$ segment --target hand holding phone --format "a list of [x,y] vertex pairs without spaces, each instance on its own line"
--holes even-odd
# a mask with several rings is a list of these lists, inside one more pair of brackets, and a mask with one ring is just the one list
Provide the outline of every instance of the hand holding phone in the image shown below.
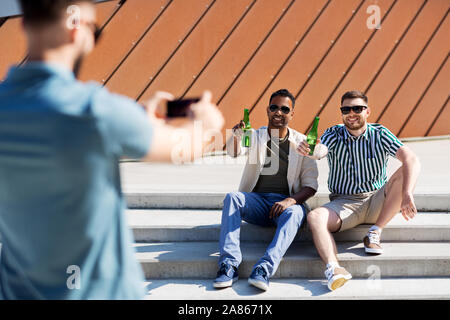
[[180,99],[169,101],[167,101],[167,108],[166,117],[169,118],[190,117],[192,117],[192,111],[190,107],[192,104],[200,102],[200,98],[192,98],[190,99]]

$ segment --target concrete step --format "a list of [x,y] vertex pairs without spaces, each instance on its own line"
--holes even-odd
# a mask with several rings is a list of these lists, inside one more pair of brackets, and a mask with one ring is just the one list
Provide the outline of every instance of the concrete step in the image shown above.
[[[140,192],[124,192],[129,209],[218,209],[222,209],[223,204],[223,200],[226,196],[226,192],[163,192],[153,191],[149,192],[144,191]],[[431,194],[422,193],[414,195],[416,206],[418,211],[429,212],[448,212],[450,209],[450,194],[441,194],[435,193]],[[328,193],[317,193],[314,197],[308,200],[307,204],[313,209],[329,202]]]
[[[222,211],[218,210],[143,210],[127,210],[127,215],[128,222],[133,231],[136,242],[166,242],[189,241],[219,241]],[[382,235],[382,241],[450,241],[450,213],[419,213],[413,220],[407,221],[399,213],[385,228]],[[266,228],[242,222],[241,233],[241,241],[257,241],[268,242],[272,240],[276,228]],[[362,241],[370,225],[361,225],[356,228],[335,234],[336,241]],[[295,241],[312,241],[312,235],[305,224],[298,233]]]
[[269,290],[264,292],[248,284],[247,278],[242,278],[230,288],[216,290],[212,284],[212,280],[198,279],[186,279],[154,280],[145,282],[147,293],[145,299],[152,300],[238,300],[242,299],[249,300],[255,299],[262,300],[278,300],[283,299],[296,300],[349,299],[450,299],[450,277],[428,278],[386,278],[376,279],[370,278],[353,279],[337,290],[329,292],[325,279],[301,279],[297,278],[287,279],[271,279]]
[[[375,256],[365,254],[362,243],[358,242],[337,242],[339,262],[356,278],[366,278],[375,272],[382,277],[429,277],[433,276],[444,277],[450,276],[450,242],[383,242],[384,254]],[[147,279],[175,279],[180,278],[201,279],[211,279],[215,278],[218,266],[219,246],[217,242],[169,242],[167,243],[135,243],[136,255],[142,266]],[[312,243],[294,243],[288,250],[273,278],[323,278],[324,265],[320,259]],[[248,277],[254,264],[263,256],[267,245],[260,242],[241,242],[241,248],[243,260],[239,268],[239,276]]]

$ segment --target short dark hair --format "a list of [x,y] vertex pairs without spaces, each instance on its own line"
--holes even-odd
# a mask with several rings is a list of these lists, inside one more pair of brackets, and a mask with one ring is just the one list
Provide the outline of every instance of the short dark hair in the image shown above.
[[75,3],[82,2],[87,2],[94,3],[94,0],[20,0],[20,4],[23,16],[23,22],[25,25],[36,26],[41,26],[51,24],[55,22],[62,18],[65,11],[67,7]]
[[273,98],[277,96],[288,97],[292,102],[292,107],[294,110],[295,102],[295,97],[286,89],[281,89],[272,93],[272,94],[270,97],[269,104]]
[[368,99],[366,95],[362,92],[357,90],[351,90],[353,91],[348,91],[342,96],[341,101],[341,106],[343,102],[343,101],[347,99],[351,99],[360,98],[364,100],[366,104],[368,103]]

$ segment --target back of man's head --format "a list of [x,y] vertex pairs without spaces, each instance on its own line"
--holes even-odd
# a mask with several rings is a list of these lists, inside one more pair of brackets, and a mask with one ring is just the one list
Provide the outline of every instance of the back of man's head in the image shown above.
[[32,27],[40,27],[53,24],[57,22],[67,14],[67,8],[72,5],[75,5],[76,3],[85,2],[93,3],[93,0],[20,0],[20,5],[22,10],[23,16],[23,21],[24,25]]

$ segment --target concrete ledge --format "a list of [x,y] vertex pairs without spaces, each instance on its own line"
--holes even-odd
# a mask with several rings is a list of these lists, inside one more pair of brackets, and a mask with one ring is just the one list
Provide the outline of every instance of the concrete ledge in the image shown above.
[[364,299],[450,299],[450,278],[383,278],[375,280],[371,278],[352,279],[336,291],[329,291],[323,278],[319,279],[277,279],[271,280],[269,290],[264,292],[249,285],[246,278],[242,278],[231,287],[219,290],[213,288],[212,280],[192,279],[153,280],[144,282],[147,292],[145,299],[152,300],[235,300],[243,299],[248,300],[256,299],[266,300],[281,300],[285,299],[296,300],[349,299],[353,300]]
[[[399,242],[383,242],[384,254],[375,256],[365,254],[362,243],[342,242],[337,244],[339,262],[356,278],[367,278],[375,272],[381,277],[450,276],[450,242],[413,242],[409,243]],[[219,251],[218,242],[174,242],[172,243],[161,243],[135,244],[136,255],[142,266],[147,279],[195,278],[212,279],[216,276]],[[287,252],[273,278],[323,278],[324,265],[317,254],[313,244],[303,243],[294,243]],[[239,268],[239,275],[247,278],[250,274],[253,266],[265,252],[266,244],[251,242],[242,242],[241,247],[243,261]]]
[[[136,242],[169,242],[192,241],[218,241],[220,232],[222,212],[218,210],[128,210],[126,215],[129,224],[132,229]],[[382,241],[450,241],[450,213],[419,213],[413,220],[407,221],[399,214],[385,227],[382,237]],[[259,241],[269,243],[272,239],[275,231],[275,227],[262,227],[242,222],[240,235],[242,241]],[[360,225],[353,229],[334,234],[336,241],[361,241],[367,232],[369,225]],[[297,242],[312,241],[312,235],[305,223],[299,231],[295,240]]]
[[[130,209],[195,209],[222,209],[223,205],[223,200],[227,194],[222,192],[216,193],[201,192],[197,193],[163,193],[153,192],[149,193],[144,192],[140,193],[125,193],[127,204]],[[418,211],[427,212],[431,212],[435,211],[442,212],[448,212],[450,209],[450,194],[415,194],[414,196]],[[328,193],[319,193],[307,201],[308,205],[313,209],[329,202]]]

